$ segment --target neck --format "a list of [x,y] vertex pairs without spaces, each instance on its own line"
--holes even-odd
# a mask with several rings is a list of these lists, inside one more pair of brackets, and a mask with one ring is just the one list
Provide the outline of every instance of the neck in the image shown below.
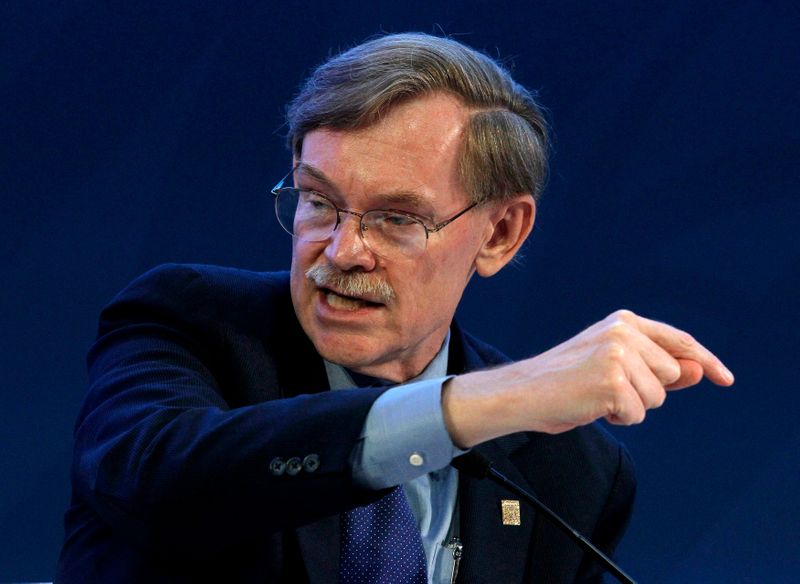
[[[400,361],[388,361],[381,363],[372,363],[362,366],[347,365],[347,368],[359,375],[374,378],[395,384],[404,383],[423,375],[433,362],[437,360],[436,375],[445,375],[448,361],[446,346],[449,346],[449,331],[446,331],[444,336],[432,345],[432,349],[426,352],[425,356],[419,356],[415,359]],[[440,354],[443,362],[439,363]]]

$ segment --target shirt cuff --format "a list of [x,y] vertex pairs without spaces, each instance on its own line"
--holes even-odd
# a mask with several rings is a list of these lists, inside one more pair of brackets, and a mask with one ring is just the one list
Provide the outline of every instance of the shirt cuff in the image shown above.
[[395,387],[382,394],[373,404],[366,418],[360,441],[353,453],[353,478],[359,486],[374,489],[381,489],[404,483],[424,474],[438,470],[448,465],[454,457],[467,452],[454,445],[445,426],[441,403],[442,384],[453,376],[421,381]]

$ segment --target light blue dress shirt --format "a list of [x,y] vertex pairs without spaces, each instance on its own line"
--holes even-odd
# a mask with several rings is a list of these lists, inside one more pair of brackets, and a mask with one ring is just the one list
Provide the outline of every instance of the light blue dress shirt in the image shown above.
[[[428,568],[428,580],[430,584],[446,584],[450,582],[453,569],[453,551],[445,547],[448,542],[457,496],[458,472],[449,465],[453,457],[465,453],[454,445],[445,427],[441,404],[441,389],[446,377],[450,334],[448,334],[441,349],[428,366],[419,376],[402,385],[389,389],[375,401],[367,416],[353,459],[354,480],[366,488],[379,489],[402,484],[420,531]],[[326,361],[325,365],[331,389],[351,388],[356,385],[345,368]]]

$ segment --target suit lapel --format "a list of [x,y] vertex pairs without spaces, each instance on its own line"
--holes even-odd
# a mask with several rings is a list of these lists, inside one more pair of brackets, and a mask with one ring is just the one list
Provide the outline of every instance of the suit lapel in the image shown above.
[[[533,508],[520,500],[520,525],[504,525],[500,501],[518,499],[513,493],[487,479],[479,480],[459,474],[459,496],[460,534],[464,547],[464,554],[458,576],[458,582],[481,583],[510,583],[523,582],[532,552],[534,535],[538,529],[538,517]],[[513,481],[532,491],[531,486],[509,459],[515,448],[528,442],[523,435],[513,435],[479,445],[475,449],[488,458],[496,469]],[[482,368],[495,363],[488,363],[454,323],[450,351],[449,374],[458,374]]]
[[[515,583],[523,581],[532,551],[532,541],[538,519],[534,509],[520,500],[520,525],[504,525],[501,504],[502,500],[518,500],[518,497],[503,487],[487,479],[479,480],[461,474],[459,478],[459,506],[461,529],[461,538],[464,545],[464,553],[459,581],[472,583],[491,582]],[[475,448],[493,462],[493,466],[513,481],[529,489],[527,481],[508,460],[508,454],[496,440],[479,446]]]
[[330,584],[338,582],[339,578],[340,522],[339,515],[334,515],[302,527],[296,530],[300,551],[309,579],[310,584]]
[[275,354],[276,383],[282,390],[282,397],[291,397],[301,394],[317,393],[329,390],[329,385],[323,361],[317,352],[313,344],[303,331],[295,315],[287,289],[284,301],[285,306],[280,312],[280,319],[277,326],[283,331],[281,335],[275,335],[268,350],[268,354]]

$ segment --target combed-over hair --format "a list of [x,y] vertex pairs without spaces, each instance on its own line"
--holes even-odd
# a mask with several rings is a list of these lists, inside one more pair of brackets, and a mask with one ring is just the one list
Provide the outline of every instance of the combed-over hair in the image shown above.
[[514,81],[506,69],[491,58],[454,40],[420,33],[407,33],[383,36],[352,48],[330,59],[314,70],[288,108],[288,144],[295,156],[300,157],[304,135],[316,129],[353,130],[369,127],[400,102],[437,91],[452,93],[472,111],[463,146],[459,170],[462,183],[474,202],[506,199],[520,193],[531,193],[537,200],[544,186],[547,170],[548,137],[546,120],[532,93]]

